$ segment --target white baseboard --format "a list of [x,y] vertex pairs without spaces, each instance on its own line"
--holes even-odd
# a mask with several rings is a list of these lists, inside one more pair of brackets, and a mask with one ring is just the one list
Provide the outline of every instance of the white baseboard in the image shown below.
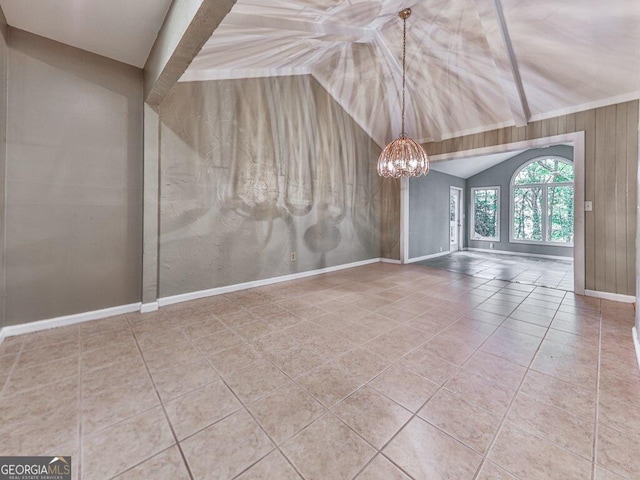
[[167,297],[159,298],[158,303],[160,307],[202,298],[263,286],[294,280],[355,267],[381,262],[382,258],[374,258],[372,259],[308,271],[260,280],[210,289],[186,293]]
[[565,260],[573,261],[573,256],[558,256],[539,254],[518,252],[492,249],[474,248],[468,247],[464,249],[466,251],[501,254],[502,255],[514,255],[527,257],[531,257],[544,258],[558,260]]
[[118,315],[140,311],[141,303],[132,304],[114,307],[49,319],[11,326],[5,326],[2,330],[2,335],[8,337],[59,327],[71,325],[88,321],[96,320]]
[[147,313],[156,311],[159,309],[159,305],[157,301],[155,302],[145,303],[141,304],[140,311],[142,313]]
[[401,264],[401,261],[396,259],[385,258],[381,258],[380,260],[382,263],[397,264]]
[[638,332],[636,327],[634,326],[632,329],[632,334],[636,353],[639,369],[640,367],[640,337],[638,336]]
[[634,296],[620,294],[605,292],[589,290],[585,290],[585,296],[587,296],[614,301],[626,303],[633,303],[636,301],[636,297]]
[[439,257],[448,255],[453,252],[449,251],[443,251],[445,252],[441,252],[433,254],[417,257],[406,260],[408,264],[422,261]]

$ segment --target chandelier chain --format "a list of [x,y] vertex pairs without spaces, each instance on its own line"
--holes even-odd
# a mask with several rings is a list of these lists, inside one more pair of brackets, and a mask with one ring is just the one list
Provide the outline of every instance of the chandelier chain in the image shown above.
[[402,121],[401,136],[404,137],[406,136],[405,127],[405,101],[406,79],[406,15],[403,19],[403,35],[402,72]]

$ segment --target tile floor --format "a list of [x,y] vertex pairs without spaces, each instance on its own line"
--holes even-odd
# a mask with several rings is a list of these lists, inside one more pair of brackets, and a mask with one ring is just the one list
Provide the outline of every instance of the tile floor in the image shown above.
[[634,312],[629,305],[575,296],[564,291],[472,277],[424,267],[375,264],[365,267],[171,306],[153,314],[134,314],[6,339],[0,346],[0,451],[2,455],[71,454],[75,478],[92,479],[349,479],[455,479],[595,479],[640,479],[640,377],[630,334]]
[[417,263],[417,264],[465,274],[480,278],[503,280],[512,282],[542,286],[569,291],[573,291],[573,259],[562,260],[515,255],[496,254],[487,252],[467,251],[459,251],[448,255]]

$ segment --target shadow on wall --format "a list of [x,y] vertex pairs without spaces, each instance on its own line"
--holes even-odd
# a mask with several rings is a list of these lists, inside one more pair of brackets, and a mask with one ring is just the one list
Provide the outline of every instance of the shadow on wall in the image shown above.
[[[381,150],[310,76],[181,83],[177,85],[161,106],[161,180],[160,293],[164,296],[205,289],[341,264],[380,256],[380,182],[375,171],[375,160]],[[298,253],[295,263],[289,258],[292,251]]]

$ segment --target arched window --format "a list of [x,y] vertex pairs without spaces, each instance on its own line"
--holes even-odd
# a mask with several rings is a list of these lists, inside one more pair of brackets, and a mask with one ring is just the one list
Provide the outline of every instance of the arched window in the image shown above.
[[511,181],[511,219],[510,242],[566,246],[573,246],[574,228],[574,168],[572,162],[563,157],[539,157],[526,163],[515,172]]

